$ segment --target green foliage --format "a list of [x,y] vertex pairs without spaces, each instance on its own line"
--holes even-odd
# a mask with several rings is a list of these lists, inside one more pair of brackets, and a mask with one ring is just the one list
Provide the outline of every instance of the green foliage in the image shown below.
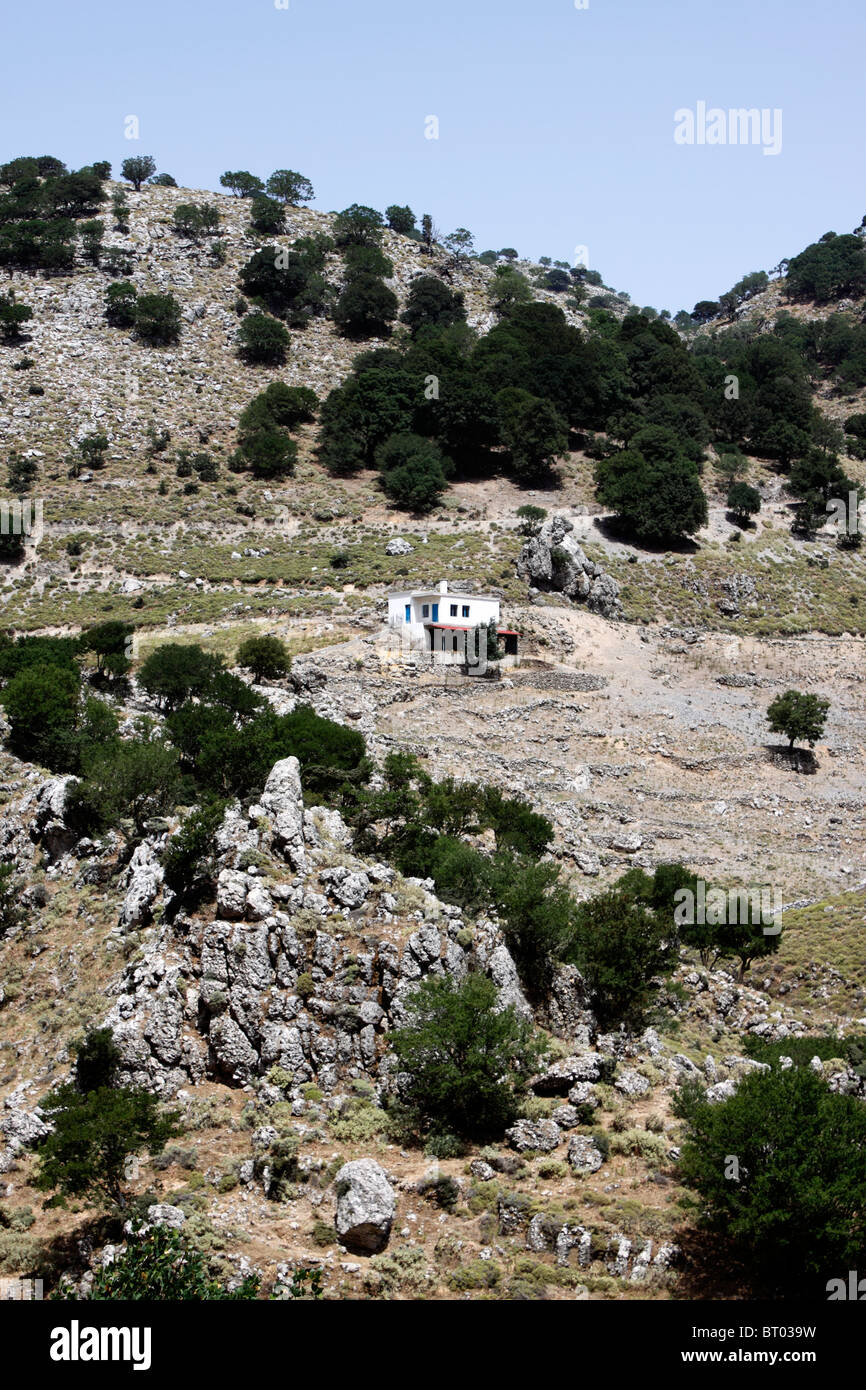
[[76,667],[57,663],[44,663],[25,666],[12,676],[0,695],[10,726],[9,749],[25,761],[40,763],[55,772],[73,770],[77,760],[75,736],[80,712],[79,705],[80,678]]
[[682,453],[671,431],[660,456],[654,439],[650,456],[640,450],[640,441],[650,447],[649,429],[635,436],[634,446],[597,462],[595,472],[598,500],[610,508],[639,540],[655,543],[671,543],[693,534],[708,522],[708,506],[693,462]]
[[226,802],[216,798],[189,812],[178,831],[169,839],[163,854],[164,879],[168,888],[182,899],[202,894],[211,887],[215,876],[216,849],[214,839],[224,816]]
[[96,657],[98,673],[106,672],[114,676],[124,674],[130,663],[126,654],[134,631],[134,626],[119,620],[110,620],[94,626],[84,631],[79,638],[80,651],[93,653]]
[[134,285],[127,281],[116,281],[108,286],[105,297],[105,316],[109,324],[116,327],[131,327],[135,326],[138,294]]
[[286,646],[280,639],[270,636],[248,637],[237,650],[236,658],[237,664],[250,670],[256,683],[260,683],[263,679],[276,680],[288,673],[291,663]]
[[789,740],[789,747],[793,748],[795,741],[806,741],[811,748],[823,736],[830,700],[813,695],[790,690],[775,699],[767,709],[767,719],[772,732],[784,734]]
[[134,1227],[128,1236],[126,1246],[109,1265],[99,1267],[87,1298],[92,1301],[235,1301],[256,1299],[259,1289],[259,1277],[248,1274],[233,1291],[209,1275],[203,1255],[179,1231],[160,1225],[147,1227]]
[[658,994],[658,978],[669,974],[676,961],[675,937],[671,917],[665,912],[655,911],[618,886],[593,897],[579,905],[569,955],[584,977],[592,995],[594,1012],[603,1030],[623,1024],[637,1031],[645,1025]]
[[491,980],[472,974],[458,985],[450,976],[428,976],[404,1001],[408,1017],[407,1025],[390,1033],[390,1042],[402,1072],[406,1072],[406,1099],[418,1112],[427,1127],[443,1127],[461,1135],[483,1138],[498,1135],[517,1115],[529,1078],[537,1067],[542,1048],[530,1025],[516,1013],[512,1005],[496,1013],[497,989]]
[[136,332],[142,340],[152,345],[164,345],[171,344],[179,340],[182,326],[181,306],[172,294],[159,295],[139,295],[135,303],[135,317],[134,324]]
[[284,213],[283,204],[275,199],[263,194],[259,194],[253,197],[251,205],[251,225],[257,231],[265,234],[279,232],[284,229]]
[[121,1061],[121,1053],[109,1028],[90,1030],[78,1047],[75,1056],[75,1084],[80,1092],[84,1093],[115,1085]]
[[82,780],[71,789],[68,799],[69,821],[89,830],[122,827],[125,820],[131,820],[135,836],[143,835],[146,821],[172,811],[180,793],[179,753],[161,740],[146,737],[134,739],[115,740],[110,744],[96,747],[84,753],[81,760]]
[[304,176],[294,171],[283,169],[276,171],[270,175],[267,181],[267,191],[273,199],[279,198],[285,203],[297,206],[312,200],[314,196],[314,190],[310,181]]
[[349,277],[333,311],[334,320],[346,336],[361,338],[388,336],[391,325],[397,316],[399,304],[396,296],[379,276],[364,271]]
[[406,308],[400,320],[409,326],[414,337],[426,329],[435,329],[466,321],[463,292],[450,290],[437,276],[417,276],[411,283]]
[[13,290],[8,293],[0,295],[0,333],[5,343],[14,343],[20,336],[22,326],[33,317],[33,309],[29,305],[17,302]]
[[820,303],[846,296],[861,297],[866,291],[866,249],[861,238],[854,234],[838,236],[829,231],[817,242],[811,244],[789,261],[787,271],[787,291],[792,298],[813,300]]
[[189,698],[203,696],[224,666],[222,658],[207,652],[197,645],[170,643],[154,649],[143,663],[138,673],[138,682],[141,688],[157,700],[159,707],[172,710]]
[[[847,1278],[848,1268],[855,1268],[866,1239],[866,1171],[861,1160],[866,1144],[866,1110],[860,1100],[831,1092],[824,1081],[804,1066],[745,1075],[733,1097],[717,1105],[707,1102],[699,1085],[684,1085],[676,1100],[675,1111],[686,1123],[686,1136],[679,1158],[680,1180],[698,1193],[706,1224],[726,1241],[762,1294],[824,1297],[829,1277]],[[732,1157],[738,1166],[733,1176]]]
[[532,480],[545,474],[558,456],[564,453],[568,446],[568,428],[566,422],[550,401],[536,397],[516,386],[503,388],[496,398],[500,437],[511,455],[512,467],[518,478]]
[[524,535],[535,534],[547,517],[547,509],[531,504],[524,504],[518,508],[516,514],[521,520],[521,529]]
[[175,209],[173,217],[173,225],[178,234],[196,241],[206,234],[213,234],[219,228],[220,216],[218,209],[213,205],[205,203],[203,204],[180,204]]
[[761,505],[760,494],[756,488],[750,486],[743,482],[733,482],[727,492],[727,507],[743,522],[760,511]]
[[253,313],[245,316],[237,336],[237,342],[240,356],[248,363],[274,365],[283,363],[290,340],[289,334],[283,324],[268,315],[260,313]]
[[220,176],[220,186],[229,189],[236,197],[251,198],[265,191],[265,185],[259,178],[246,171],[227,171]]
[[400,234],[411,237],[417,235],[416,217],[409,206],[390,205],[385,211],[385,216],[390,229]]
[[149,155],[132,156],[122,161],[121,172],[123,178],[132,183],[136,192],[140,192],[142,184],[157,172],[156,161]]
[[162,1114],[156,1097],[141,1089],[108,1085],[85,1091],[72,1084],[63,1084],[41,1102],[54,1128],[38,1145],[39,1167],[33,1183],[37,1188],[55,1192],[59,1198],[80,1197],[123,1208],[128,1204],[123,1183],[128,1159],[143,1152],[158,1153],[169,1139],[179,1132],[175,1113]]
[[333,234],[336,245],[342,247],[353,245],[378,245],[381,240],[381,233],[384,221],[380,213],[373,209],[363,205],[353,204],[334,218]]
[[424,512],[436,505],[447,486],[447,478],[451,470],[450,461],[444,457],[436,443],[413,434],[406,433],[392,436],[378,448],[375,462],[380,471],[383,490],[397,504],[413,511]]

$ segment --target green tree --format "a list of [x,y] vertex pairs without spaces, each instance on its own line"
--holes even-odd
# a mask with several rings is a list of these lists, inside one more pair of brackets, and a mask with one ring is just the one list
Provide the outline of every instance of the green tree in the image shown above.
[[70,1197],[87,1199],[123,1210],[129,1205],[125,1177],[129,1158],[145,1152],[154,1155],[162,1151],[168,1139],[179,1133],[176,1113],[162,1114],[158,1099],[143,1089],[110,1085],[83,1091],[70,1082],[55,1089],[41,1103],[54,1128],[38,1145],[38,1170],[33,1183],[39,1190],[55,1192],[55,1202]]
[[746,1074],[732,1098],[712,1105],[698,1083],[685,1084],[676,1098],[675,1109],[686,1125],[678,1165],[681,1181],[699,1195],[703,1223],[717,1235],[716,1260],[722,1269],[726,1249],[740,1261],[740,1272],[753,1280],[757,1292],[774,1296],[826,1296],[829,1277],[847,1278],[848,1269],[856,1267],[866,1243],[866,1108],[859,1099],[831,1092],[824,1080],[803,1066]]
[[149,180],[150,184],[159,187],[169,187],[174,188],[178,187],[176,179],[171,175],[167,173],[159,173]]
[[115,676],[125,673],[129,666],[129,659],[126,654],[128,644],[134,632],[134,626],[119,620],[110,620],[92,627],[81,634],[79,642],[82,651],[91,652],[96,656],[97,670],[100,674],[106,671]]
[[117,229],[124,232],[128,231],[129,223],[129,203],[124,190],[117,190],[112,196],[111,202],[115,225]]
[[252,198],[251,209],[251,225],[257,231],[264,234],[279,232],[284,229],[284,216],[283,205],[275,199],[263,194],[258,194]]
[[172,710],[191,697],[200,698],[206,694],[216,676],[223,670],[223,658],[204,651],[200,646],[170,643],[155,648],[144,661],[138,673],[138,685],[157,700],[159,707]]
[[83,254],[95,265],[99,265],[102,252],[105,224],[101,219],[91,219],[80,224],[79,229]]
[[670,973],[675,963],[676,949],[672,918],[666,913],[660,914],[635,899],[632,893],[615,887],[580,904],[569,955],[584,977],[593,997],[593,1010],[603,1030],[623,1024],[636,1031],[645,1025],[659,989],[658,979]]
[[0,333],[4,342],[9,343],[15,342],[20,336],[22,325],[33,318],[33,310],[31,306],[16,301],[13,290],[8,293],[0,296]]
[[276,171],[270,175],[267,181],[267,191],[274,199],[281,199],[284,203],[296,206],[312,201],[314,194],[314,189],[309,179],[299,173],[289,170],[284,169]]
[[139,192],[144,182],[156,173],[156,164],[152,156],[147,155],[143,156],[132,156],[123,161],[121,168],[122,177],[133,184],[135,191]]
[[496,396],[496,401],[501,439],[511,455],[513,469],[519,478],[531,479],[536,478],[548,471],[557,457],[568,450],[568,424],[549,400],[533,396],[530,392],[514,386],[505,388]]
[[166,885],[182,902],[211,893],[216,875],[216,833],[222,822],[227,803],[221,799],[211,799],[194,809],[187,815],[179,829],[168,840],[163,856],[164,881]]
[[54,771],[70,771],[76,763],[75,733],[78,721],[80,680],[77,669],[74,665],[34,664],[18,671],[8,682],[0,695],[10,726],[9,746],[12,752],[25,761],[41,763]]
[[405,311],[400,319],[409,326],[414,337],[425,329],[436,329],[466,320],[463,293],[451,291],[437,276],[418,276],[411,283]]
[[244,198],[251,198],[265,191],[265,185],[259,178],[246,171],[230,171],[222,174],[219,181],[221,186],[227,188],[236,196]]
[[254,313],[244,317],[237,339],[240,356],[248,363],[274,365],[283,363],[290,343],[290,336],[282,323],[266,314]]
[[39,473],[38,465],[33,458],[26,457],[16,450],[11,450],[9,456],[7,475],[9,489],[15,496],[20,497],[26,495],[37,478]]
[[262,429],[242,436],[239,449],[240,460],[255,476],[263,478],[276,478],[287,477],[293,474],[299,447],[284,431],[277,429]]
[[797,740],[808,742],[810,749],[823,734],[830,703],[828,699],[792,690],[788,690],[773,701],[767,709],[767,719],[772,732],[785,734],[789,741],[789,746],[792,750]]
[[110,325],[118,327],[131,327],[135,326],[138,294],[134,285],[127,280],[110,283],[106,291],[105,302],[105,316]]
[[337,247],[344,247],[352,244],[371,245],[378,245],[380,241],[384,220],[378,211],[363,205],[353,204],[335,217],[332,232]]
[[675,542],[694,533],[706,524],[708,516],[707,502],[694,463],[680,452],[678,445],[673,442],[668,460],[649,459],[636,447],[620,451],[598,462],[595,471],[598,498],[601,503],[611,508],[638,539],[655,543]]
[[390,326],[397,317],[399,303],[396,296],[379,276],[366,273],[360,273],[349,278],[334,308],[334,320],[346,336],[359,337],[386,337],[390,332]]
[[391,499],[399,505],[413,511],[424,512],[436,505],[446,488],[451,466],[435,442],[410,433],[392,435],[376,452],[376,463],[381,475],[382,488]]
[[521,530],[524,535],[532,535],[537,533],[547,516],[547,509],[531,504],[524,504],[517,508],[516,514],[521,520]]
[[490,979],[471,973],[459,985],[449,976],[428,976],[403,1002],[409,1019],[404,1027],[391,1032],[389,1040],[402,1072],[407,1076],[405,1095],[425,1126],[471,1138],[496,1138],[517,1115],[530,1077],[536,1069],[543,1049],[530,1024],[510,1005],[496,1013],[497,989]]
[[266,635],[247,638],[239,647],[236,656],[237,664],[250,670],[256,683],[260,683],[263,679],[274,680],[287,674],[291,664],[289,654],[284,642],[275,637]]
[[385,216],[390,229],[404,236],[414,236],[417,232],[416,217],[411,208],[407,206],[392,205],[385,209]]
[[135,328],[139,337],[151,345],[167,345],[175,342],[180,338],[182,323],[181,307],[172,294],[158,295],[139,295],[135,305]]
[[743,482],[733,482],[730,487],[727,494],[727,506],[736,516],[741,524],[746,523],[751,516],[757,514],[761,507],[761,499],[759,491],[755,488]]
[[116,740],[110,745],[96,748],[84,756],[82,769],[83,779],[70,792],[70,816],[86,829],[123,827],[124,820],[132,821],[133,837],[142,837],[147,819],[164,815],[173,810],[180,792],[179,756],[177,751],[159,739],[143,738]]

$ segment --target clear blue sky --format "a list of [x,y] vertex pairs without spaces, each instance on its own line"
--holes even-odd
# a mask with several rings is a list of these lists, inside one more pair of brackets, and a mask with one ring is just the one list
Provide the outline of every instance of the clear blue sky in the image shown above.
[[[722,292],[749,270],[768,269],[829,229],[850,232],[866,211],[864,172],[866,2],[853,0],[591,0],[584,11],[568,0],[295,0],[278,10],[272,0],[44,0],[7,7],[0,25],[4,75],[0,96],[0,157],[53,152],[74,166],[102,158],[118,165],[129,153],[149,153],[184,186],[213,189],[226,168],[248,168],[263,177],[279,166],[298,169],[314,181],[317,208],[332,211],[357,200],[378,207],[408,202],[416,212],[431,211],[441,231],[469,226],[479,250],[513,245],[524,255],[572,261],[575,245],[589,247],[589,263],[636,302],[674,310]],[[673,112],[703,101],[710,107],[782,108],[783,145],[779,156],[765,156],[759,146],[675,145]],[[139,116],[140,141],[124,140],[124,117]],[[440,121],[439,140],[424,139],[425,117]]]

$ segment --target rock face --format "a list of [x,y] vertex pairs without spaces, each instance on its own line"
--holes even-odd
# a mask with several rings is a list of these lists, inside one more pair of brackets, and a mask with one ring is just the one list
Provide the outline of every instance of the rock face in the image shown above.
[[565,516],[557,515],[547,519],[536,535],[529,538],[524,545],[517,566],[518,575],[538,589],[562,593],[567,597],[585,602],[590,610],[608,618],[622,618],[623,612],[619,596],[619,585],[614,579],[588,558],[572,534],[574,526]]
[[373,1254],[383,1249],[388,1242],[396,1209],[395,1194],[383,1169],[372,1159],[361,1159],[348,1162],[336,1173],[335,1184],[337,1199],[335,1226],[338,1234],[348,1249],[361,1253]]
[[137,847],[133,854],[128,868],[126,892],[120,915],[120,925],[125,928],[136,926],[149,919],[151,909],[159,893],[163,880],[163,870],[152,849],[146,842]]

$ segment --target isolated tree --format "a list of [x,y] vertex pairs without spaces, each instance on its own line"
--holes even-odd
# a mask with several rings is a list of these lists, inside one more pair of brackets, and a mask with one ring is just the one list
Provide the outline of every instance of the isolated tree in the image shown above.
[[172,175],[163,172],[156,175],[149,180],[151,185],[161,187],[170,187],[174,188],[178,187],[177,181]]
[[255,313],[245,316],[237,337],[238,346],[241,357],[248,363],[274,365],[284,362],[287,349],[290,343],[290,336],[284,325],[274,318],[265,314]]
[[123,161],[121,168],[122,177],[133,184],[135,191],[139,192],[144,182],[156,173],[157,166],[152,156],[146,155],[142,156],[132,156]]
[[517,509],[516,514],[521,520],[521,530],[523,534],[528,535],[536,534],[547,516],[547,509],[531,504],[524,504]]
[[474,249],[474,239],[471,233],[465,228],[460,227],[445,237],[443,244],[448,251],[454,263],[458,265],[472,256]]
[[402,235],[411,236],[416,233],[416,218],[411,208],[407,206],[392,205],[385,209],[385,216],[390,229]]
[[191,697],[201,697],[207,690],[215,677],[223,668],[223,659],[194,644],[169,643],[156,648],[144,661],[138,673],[138,683],[142,689],[155,698],[161,708],[172,710]]
[[241,439],[239,451],[242,463],[256,476],[263,478],[278,478],[292,476],[297,459],[298,446],[286,433],[278,429],[263,429],[255,432]]
[[720,312],[720,305],[718,301],[701,300],[693,308],[691,316],[694,321],[701,324],[705,323],[716,317]]
[[116,228],[124,232],[128,231],[130,210],[128,200],[123,190],[118,190],[112,195],[111,204]]
[[290,668],[290,658],[285,644],[278,638],[271,636],[258,636],[249,638],[242,643],[237,652],[237,664],[250,670],[256,683],[260,683],[264,679],[278,679],[286,674]]
[[714,1260],[722,1270],[729,1249],[761,1295],[826,1298],[829,1276],[847,1277],[848,1270],[856,1268],[866,1242],[866,1108],[859,1099],[832,1092],[825,1081],[805,1066],[747,1073],[730,1099],[710,1104],[702,1086],[692,1082],[682,1087],[675,1100],[675,1111],[686,1125],[678,1163],[680,1181],[698,1193],[702,1222],[719,1237]]
[[248,171],[229,171],[222,174],[219,181],[221,186],[230,189],[235,196],[246,198],[250,198],[265,191],[265,185],[259,178],[253,175]]
[[152,294],[138,296],[135,305],[135,330],[140,338],[151,345],[170,345],[180,338],[182,323],[181,306],[172,294],[159,295]]
[[823,734],[830,703],[828,699],[792,690],[788,690],[773,701],[767,709],[767,719],[772,732],[781,733],[788,738],[791,750],[797,740],[807,742],[811,748]]
[[13,290],[6,294],[0,295],[0,335],[5,343],[13,343],[20,337],[22,325],[33,318],[33,309],[28,305],[16,301]]
[[678,442],[674,439],[668,460],[646,458],[637,446],[639,435],[635,439],[635,447],[620,451],[597,463],[595,472],[598,500],[613,510],[638,539],[655,543],[668,543],[693,534],[707,523],[708,512],[707,501],[699,480],[695,464],[679,450]]
[[472,973],[459,984],[450,976],[429,976],[403,1000],[408,1019],[404,1027],[390,1032],[389,1041],[405,1080],[404,1096],[424,1127],[472,1138],[497,1138],[516,1115],[543,1049],[531,1026],[511,1005],[498,1009],[496,985],[486,977]]
[[436,232],[432,217],[429,213],[425,213],[422,217],[421,226],[421,236],[425,254],[431,254],[435,240]]
[[284,203],[296,206],[311,201],[314,196],[314,189],[309,179],[299,173],[290,170],[282,169],[271,174],[267,181],[267,191],[272,198],[281,199]]
[[760,491],[744,482],[733,482],[727,493],[727,506],[737,517],[741,523],[747,522],[750,516],[757,514],[761,507]]
[[[158,1098],[142,1088],[118,1086],[111,1081],[88,1090],[92,1079],[86,1073],[81,1079],[57,1087],[41,1103],[54,1128],[38,1145],[38,1170],[33,1184],[40,1190],[55,1192],[58,1203],[69,1197],[89,1199],[124,1210],[128,1203],[126,1175],[129,1158],[145,1151],[153,1155],[162,1151],[168,1139],[179,1133],[176,1112],[162,1113]],[[92,1080],[98,1079],[103,1067],[98,1066]]]

